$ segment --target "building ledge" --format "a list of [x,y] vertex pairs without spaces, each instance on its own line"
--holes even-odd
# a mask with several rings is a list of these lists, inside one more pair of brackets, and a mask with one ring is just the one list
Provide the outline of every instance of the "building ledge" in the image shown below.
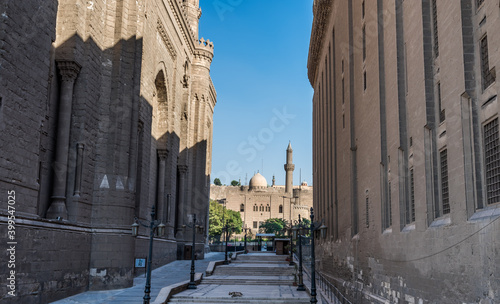
[[416,227],[415,223],[412,223],[407,225],[403,228],[402,232],[404,233],[407,233],[415,230],[416,228]]
[[469,222],[473,222],[485,220],[491,220],[500,216],[500,204],[495,205],[487,207],[483,209],[481,209],[475,212],[469,220]]
[[431,223],[430,228],[436,228],[448,226],[451,224],[451,218],[448,216],[444,216],[446,217],[443,217],[436,219]]

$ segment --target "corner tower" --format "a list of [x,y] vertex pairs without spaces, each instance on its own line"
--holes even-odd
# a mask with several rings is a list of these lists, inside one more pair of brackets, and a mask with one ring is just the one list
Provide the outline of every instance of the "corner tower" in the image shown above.
[[287,149],[286,152],[286,163],[284,166],[285,172],[286,170],[286,175],[285,192],[291,194],[292,194],[293,188],[293,172],[295,167],[293,163],[293,151],[291,146],[291,142],[290,141]]

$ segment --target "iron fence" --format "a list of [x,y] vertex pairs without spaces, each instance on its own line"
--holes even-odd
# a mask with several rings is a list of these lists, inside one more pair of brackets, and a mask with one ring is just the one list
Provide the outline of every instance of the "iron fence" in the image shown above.
[[[316,287],[323,298],[334,304],[352,304],[332,282],[323,274],[319,271],[316,270],[315,274],[316,280]],[[311,278],[310,276],[311,270],[311,237],[302,237],[302,255],[304,272],[310,282]]]

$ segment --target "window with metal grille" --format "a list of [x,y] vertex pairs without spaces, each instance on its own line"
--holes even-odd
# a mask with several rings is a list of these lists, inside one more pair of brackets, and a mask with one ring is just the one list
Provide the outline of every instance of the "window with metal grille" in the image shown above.
[[483,4],[484,0],[476,0],[477,5],[477,9],[478,8]]
[[279,213],[283,213],[283,207],[281,204],[279,207]]
[[364,71],[363,76],[363,85],[365,91],[367,88],[367,75],[366,71]]
[[258,222],[257,221],[253,221],[253,228],[258,228]]
[[366,57],[366,28],[367,27],[363,26],[362,31],[362,45],[363,57],[363,61],[365,61]]
[[488,51],[488,45],[487,36],[485,35],[481,40],[480,44],[481,54],[481,64],[482,74],[483,90],[490,86],[495,80],[495,74],[494,70],[490,70],[489,66]]
[[448,175],[447,154],[447,149],[445,149],[440,152],[440,156],[441,178],[441,192],[442,210],[442,214],[446,214],[450,213],[449,193],[448,182]]
[[369,228],[369,197],[367,196],[365,201],[366,207],[365,205],[366,211],[366,227]]
[[410,206],[411,218],[411,222],[414,222],[415,220],[415,197],[414,192],[415,194],[414,187],[414,169],[411,169],[410,172]]
[[438,30],[437,11],[437,0],[432,0],[432,4],[433,28],[433,44],[435,58],[439,56],[439,47]]
[[438,104],[439,118],[440,123],[444,122],[445,118],[445,111],[446,110],[442,109],[442,102],[441,89],[441,85],[439,82],[437,85]]
[[499,137],[499,133],[498,118],[495,118],[494,120],[488,123],[484,127],[484,134],[485,154],[486,176],[487,194],[487,198],[488,204],[496,203],[500,201],[500,156]]
[[346,103],[345,102],[345,81],[343,76],[342,78],[342,104]]
[[388,185],[388,225],[389,227],[392,226],[392,206],[391,189],[391,182],[389,182]]
[[241,204],[240,207],[240,212],[244,212],[245,210],[244,204]]

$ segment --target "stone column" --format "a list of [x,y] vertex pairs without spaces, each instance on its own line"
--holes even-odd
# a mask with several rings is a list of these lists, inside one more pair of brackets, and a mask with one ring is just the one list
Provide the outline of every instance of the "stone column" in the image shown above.
[[186,208],[185,202],[186,182],[186,178],[188,169],[187,165],[178,165],[179,175],[179,180],[177,181],[179,184],[179,191],[178,196],[179,194],[177,210],[178,221],[178,227],[176,227],[176,237],[178,240],[182,240],[184,236],[182,226],[185,220],[184,215],[185,217],[185,206]]
[[84,144],[82,143],[78,143],[77,146],[77,157],[76,168],[75,181],[75,185],[74,196],[78,197],[80,196],[81,188],[81,180],[83,161],[83,156]]
[[166,220],[166,216],[165,199],[165,176],[166,160],[168,156],[168,150],[164,149],[158,149],[157,152],[159,160],[159,166],[157,182],[157,191],[158,199],[157,197],[158,214],[157,218],[164,223]]
[[81,67],[77,62],[61,60],[56,62],[62,79],[61,86],[59,106],[55,157],[54,166],[54,175],[53,188],[50,207],[47,211],[47,218],[54,218],[67,219],[66,198],[66,188],[67,180],[68,160],[71,120],[74,84]]

